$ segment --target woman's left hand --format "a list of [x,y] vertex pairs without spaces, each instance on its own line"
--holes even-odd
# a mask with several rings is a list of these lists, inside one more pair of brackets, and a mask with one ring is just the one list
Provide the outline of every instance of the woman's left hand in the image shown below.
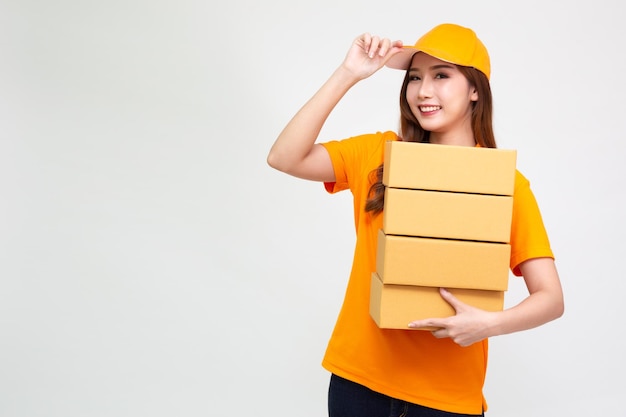
[[461,346],[468,346],[488,337],[489,324],[492,313],[473,307],[460,301],[452,294],[444,288],[440,288],[440,293],[443,299],[451,305],[457,313],[453,316],[442,318],[432,318],[414,321],[408,324],[408,328],[436,328],[431,333],[438,338],[449,338],[453,341]]

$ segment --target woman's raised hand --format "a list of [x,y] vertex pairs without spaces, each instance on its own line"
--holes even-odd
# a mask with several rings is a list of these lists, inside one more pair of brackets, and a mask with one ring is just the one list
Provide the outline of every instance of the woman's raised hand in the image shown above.
[[403,44],[401,40],[393,41],[387,38],[382,38],[365,33],[357,37],[353,42],[342,65],[359,79],[367,78],[379,69],[394,55],[403,49]]

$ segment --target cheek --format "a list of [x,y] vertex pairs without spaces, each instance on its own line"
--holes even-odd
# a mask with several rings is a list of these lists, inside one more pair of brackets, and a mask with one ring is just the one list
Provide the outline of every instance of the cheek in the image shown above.
[[471,101],[475,101],[474,96],[477,98],[477,94],[473,95],[473,90],[464,85],[449,85],[439,91],[440,96],[450,103],[458,103],[458,107],[465,107],[465,105],[471,105]]
[[417,96],[417,86],[416,88],[415,84],[408,84],[406,89],[406,93],[405,95],[408,101],[412,101],[410,100]]

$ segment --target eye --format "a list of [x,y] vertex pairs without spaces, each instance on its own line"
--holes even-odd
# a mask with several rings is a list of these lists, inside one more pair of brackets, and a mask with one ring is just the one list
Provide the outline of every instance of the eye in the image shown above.
[[408,80],[411,81],[418,81],[422,79],[419,76],[415,75],[409,75]]
[[435,76],[436,79],[445,79],[450,77],[447,74],[443,73],[437,73]]

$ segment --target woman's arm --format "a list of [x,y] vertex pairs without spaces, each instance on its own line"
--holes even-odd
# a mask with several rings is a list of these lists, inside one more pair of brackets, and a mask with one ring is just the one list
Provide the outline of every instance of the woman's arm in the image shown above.
[[367,34],[363,34],[355,39],[345,59],[330,77],[314,95],[296,114],[288,123],[276,140],[270,150],[267,161],[270,166],[278,170],[294,176],[310,180],[331,182],[335,180],[333,168],[328,154],[322,145],[315,143],[324,124],[331,112],[348,90],[359,81],[370,76],[384,65],[390,57],[402,49],[402,41],[392,42],[388,39],[383,39]]
[[562,316],[564,309],[564,302],[562,289],[559,276],[553,258],[536,258],[525,261],[519,266],[529,292],[529,296],[517,305],[501,313],[500,318],[493,326],[493,335],[505,334],[537,327]]
[[442,297],[455,308],[456,315],[446,318],[437,318],[415,321],[409,324],[410,328],[434,327],[439,329],[432,332],[435,337],[441,338],[448,337],[461,346],[467,346],[489,337],[530,329],[536,327],[560,317],[564,311],[564,299],[559,277],[554,261],[550,258],[537,258],[527,260],[520,265],[520,270],[525,280],[530,295],[515,306],[500,312],[489,312],[472,307],[460,301],[445,289],[440,290]]

